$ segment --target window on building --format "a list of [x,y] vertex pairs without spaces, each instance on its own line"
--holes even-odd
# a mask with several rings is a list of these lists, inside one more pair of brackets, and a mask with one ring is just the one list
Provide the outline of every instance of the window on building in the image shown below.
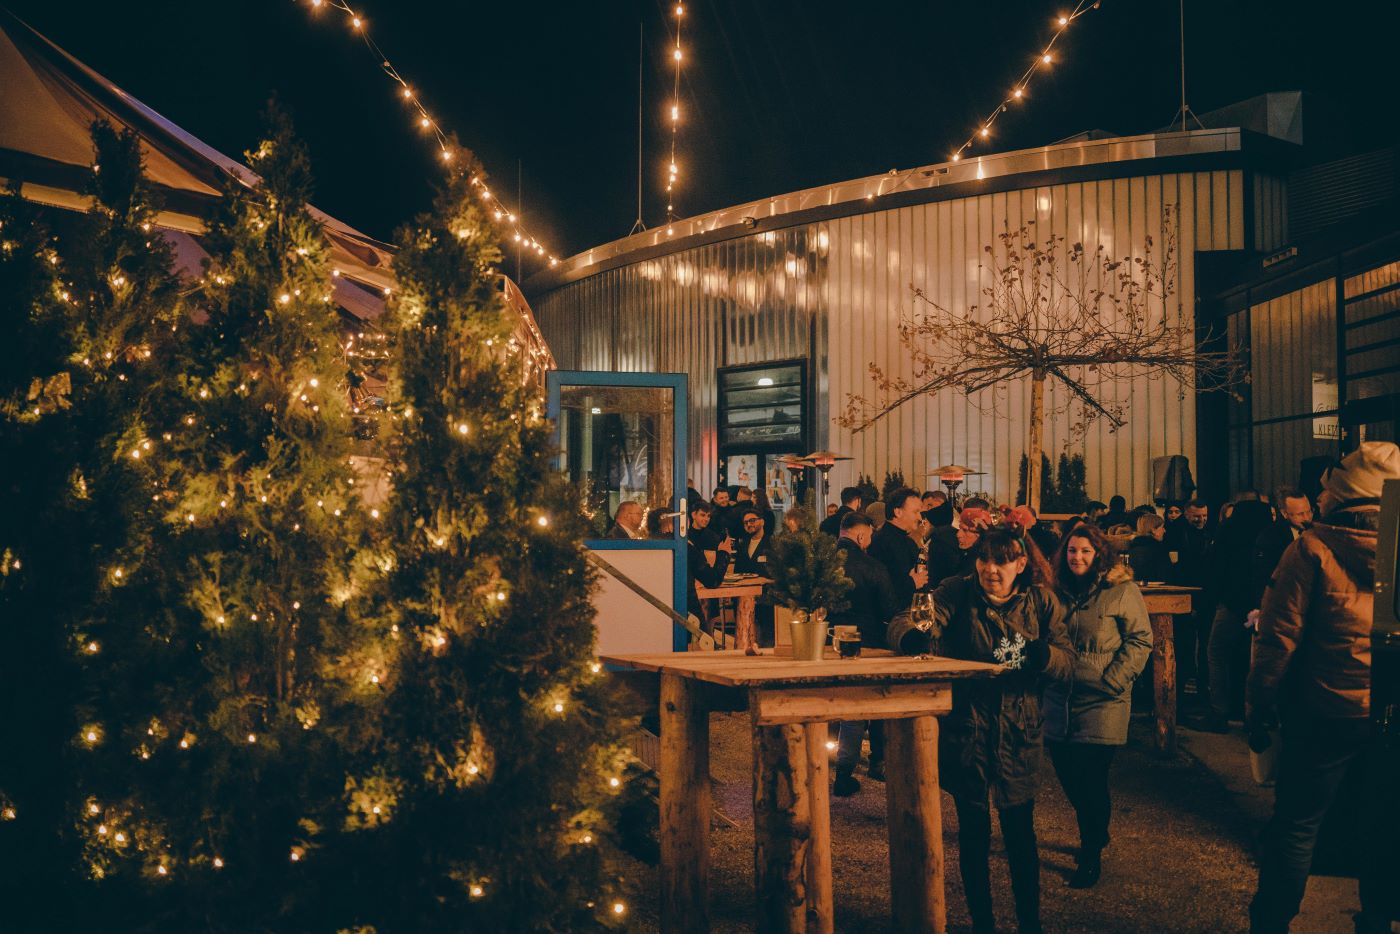
[[720,371],[719,402],[720,446],[723,453],[730,453],[789,450],[804,453],[806,417],[805,364],[800,362],[730,368]]

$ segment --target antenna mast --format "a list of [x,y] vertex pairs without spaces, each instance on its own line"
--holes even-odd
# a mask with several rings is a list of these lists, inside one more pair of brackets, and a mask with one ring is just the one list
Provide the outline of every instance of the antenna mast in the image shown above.
[[643,24],[639,22],[638,88],[637,101],[637,215],[628,236],[647,230],[643,218],[643,195],[642,191],[643,179],[643,69],[644,55]]

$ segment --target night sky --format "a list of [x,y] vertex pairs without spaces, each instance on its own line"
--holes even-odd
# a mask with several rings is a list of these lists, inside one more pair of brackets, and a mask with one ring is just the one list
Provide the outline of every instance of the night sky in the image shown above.
[[[750,199],[945,159],[1000,97],[1049,35],[1061,5],[1049,0],[931,0],[903,3],[772,0],[687,0],[679,214],[692,215]],[[561,257],[627,234],[635,217],[638,23],[645,27],[645,220],[652,226],[662,219],[668,130],[670,2],[619,0],[589,3],[469,3],[438,0],[364,0],[360,7],[374,36],[441,122],[482,157],[498,191],[515,193],[518,161],[523,167],[524,213],[532,232]],[[435,155],[371,55],[334,10],[313,13],[308,0],[241,0],[219,4],[169,0],[111,3],[0,0],[59,45],[219,150],[236,156],[256,142],[261,104],[275,91],[312,151],[318,182],[317,206],[382,239],[431,199]],[[1269,0],[1187,0],[1189,101],[1200,112],[1266,91],[1304,89],[1321,95],[1335,107],[1355,147],[1389,144],[1397,134],[1393,71],[1400,4],[1372,2],[1322,4]],[[1092,127],[1132,134],[1165,126],[1178,106],[1177,0],[1106,0],[1073,24],[1050,72],[1034,81],[1025,107],[1002,117],[988,151],[1046,144]]]

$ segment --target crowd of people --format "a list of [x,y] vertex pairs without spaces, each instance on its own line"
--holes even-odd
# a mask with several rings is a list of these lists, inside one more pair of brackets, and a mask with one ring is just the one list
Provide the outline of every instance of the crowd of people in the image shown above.
[[[1198,588],[1192,617],[1177,620],[1178,681],[1189,724],[1214,732],[1238,731],[1256,753],[1279,741],[1275,812],[1262,837],[1258,888],[1248,911],[1255,934],[1287,931],[1301,904],[1319,828],[1348,773],[1355,773],[1376,807],[1360,832],[1361,910],[1355,921],[1357,932],[1386,931],[1400,916],[1400,826],[1389,789],[1395,780],[1370,723],[1370,641],[1381,488],[1386,479],[1400,480],[1400,449],[1388,442],[1368,442],[1324,474],[1315,498],[1297,489],[1240,493],[1214,513],[1202,499],[1128,509],[1123,497],[1090,503],[1082,515],[1045,523],[1027,506],[1000,507],[974,496],[955,506],[946,493],[902,488],[871,504],[856,487],[846,488],[819,528],[837,538],[852,585],[848,607],[830,622],[858,626],[864,643],[908,655],[932,654],[1002,664],[999,678],[954,682],[952,711],[941,720],[939,757],[942,780],[957,808],[960,871],[975,932],[995,931],[989,868],[992,808],[1001,824],[1020,932],[1040,931],[1040,863],[1034,823],[1034,802],[1046,752],[1077,818],[1080,844],[1070,886],[1085,889],[1098,883],[1111,834],[1111,767],[1116,749],[1127,742],[1134,685],[1150,660],[1152,634],[1140,583],[1161,582]],[[778,520],[757,493],[720,487],[709,502],[695,498],[690,511],[691,612],[705,618],[694,584],[717,586],[731,565],[759,575]],[[832,794],[854,795],[863,738],[871,736],[867,777],[884,780],[880,723],[841,723]],[[791,510],[782,517],[787,528],[815,525],[815,517]],[[630,535],[640,518],[619,512],[618,524]]]

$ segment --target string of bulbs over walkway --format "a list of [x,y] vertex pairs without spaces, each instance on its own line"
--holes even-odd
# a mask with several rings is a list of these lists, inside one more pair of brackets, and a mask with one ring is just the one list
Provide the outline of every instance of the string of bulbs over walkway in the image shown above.
[[[440,124],[429,112],[426,106],[369,33],[367,18],[355,10],[344,0],[304,0],[316,12],[328,9],[343,13],[353,33],[361,37],[365,45],[377,59],[383,72],[398,88],[399,97],[416,113],[416,122],[421,130],[431,135],[444,162],[450,162],[455,156],[449,137]],[[553,266],[558,264],[559,259],[528,231],[517,211],[511,211],[481,179],[472,179],[481,197],[496,220],[510,229],[513,235],[513,241],[538,258]]]
[[1040,53],[1014,83],[1006,98],[995,107],[980,123],[967,140],[952,153],[950,161],[959,161],[964,153],[980,141],[990,138],[993,126],[1000,115],[1007,112],[1009,108],[1025,99],[1032,78],[1038,69],[1048,69],[1055,61],[1054,51],[1056,44],[1072,22],[1082,15],[1099,6],[1099,0],[1079,0],[1071,12],[1059,14],[1054,21],[1056,27],[1051,37]]

